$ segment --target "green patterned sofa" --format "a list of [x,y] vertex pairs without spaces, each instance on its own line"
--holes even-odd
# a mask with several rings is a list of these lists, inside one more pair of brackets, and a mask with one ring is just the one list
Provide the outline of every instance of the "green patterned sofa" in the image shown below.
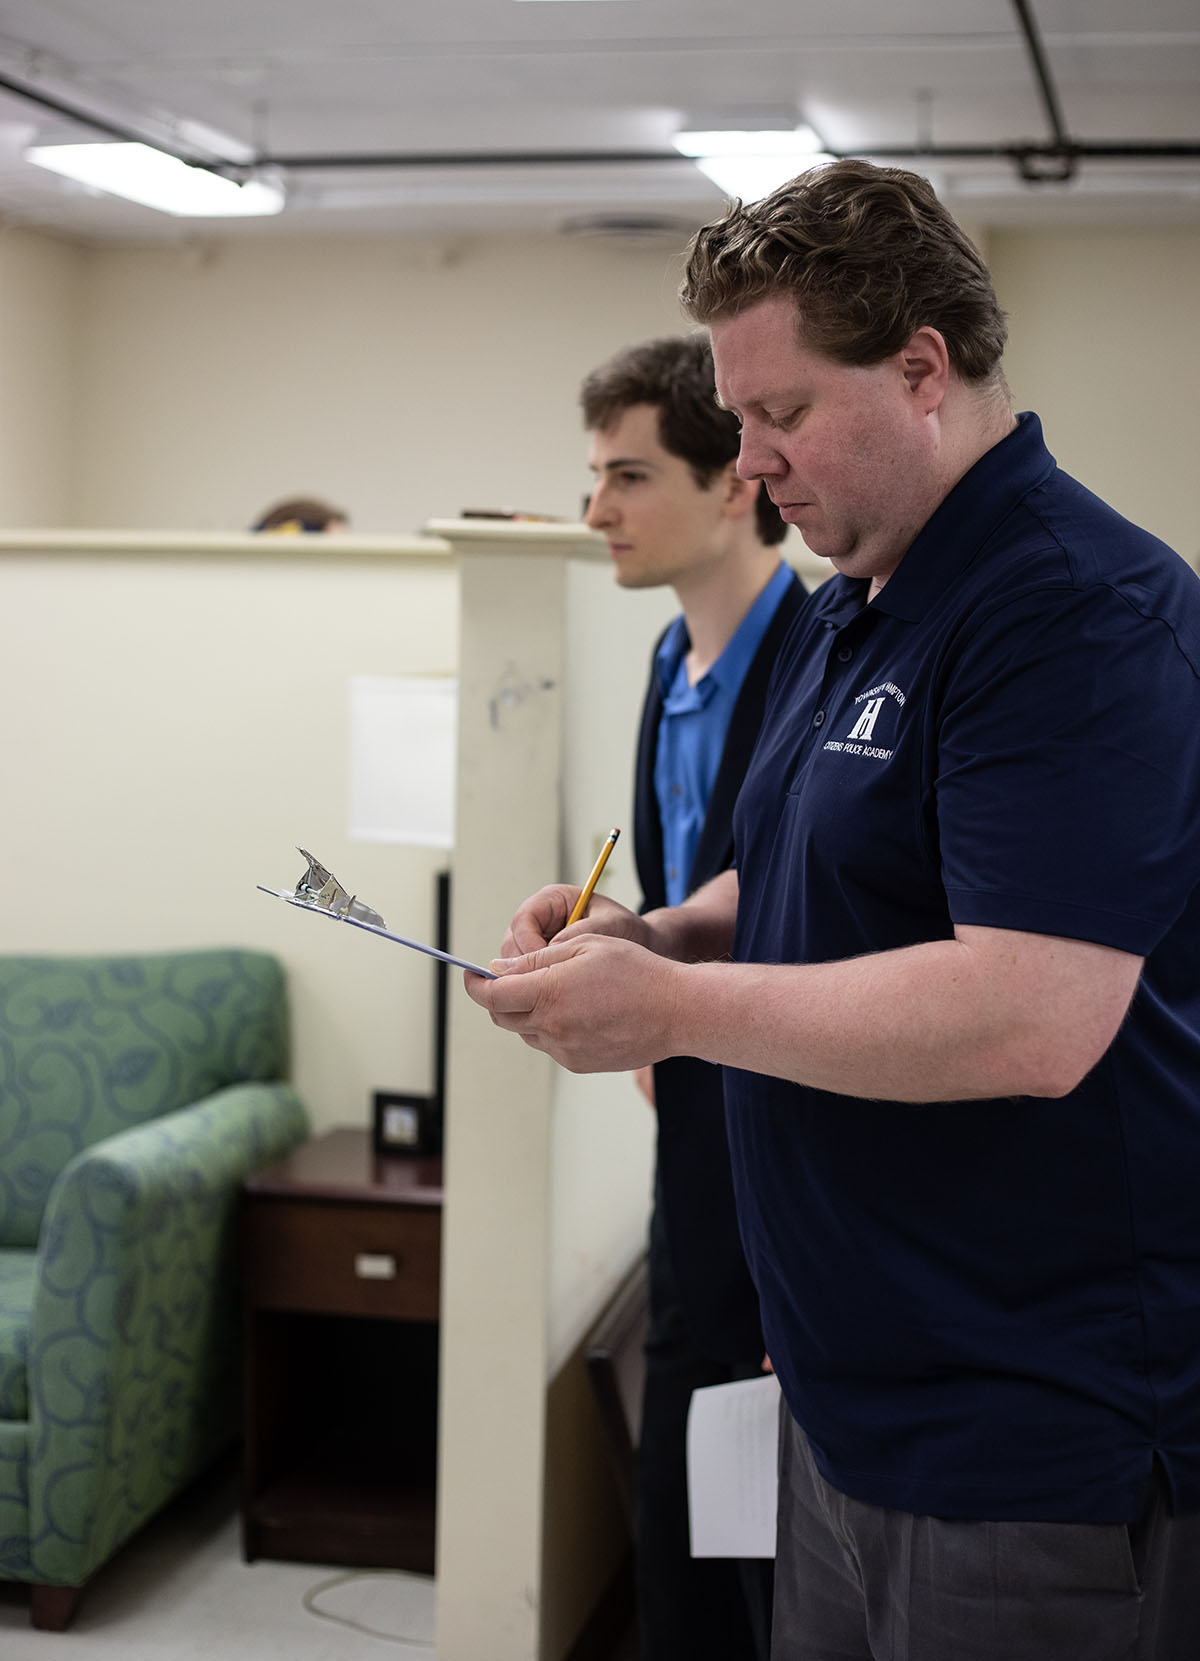
[[90,1574],[234,1437],[239,1419],[239,1327],[234,1232],[236,1191],[246,1174],[290,1149],[309,1134],[304,1108],[285,1078],[289,1029],[283,972],[274,957],[244,950],[207,951],[115,957],[0,958],[0,1580],[30,1582],[32,1624],[63,1629]]

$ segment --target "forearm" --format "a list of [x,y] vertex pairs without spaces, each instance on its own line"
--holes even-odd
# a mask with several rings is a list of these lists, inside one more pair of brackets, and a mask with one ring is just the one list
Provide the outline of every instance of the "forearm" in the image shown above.
[[738,883],[736,871],[726,870],[678,906],[665,907],[646,913],[642,919],[646,932],[645,944],[659,955],[684,963],[703,963],[727,958],[732,948],[737,905]]
[[973,930],[967,940],[956,938],[834,963],[804,966],[704,963],[680,965],[676,972],[670,1049],[843,1095],[916,1102],[987,1098],[1011,1095],[1059,1096],[1074,1087],[1112,1041],[1136,984],[1139,961],[1104,947],[990,930]]
[[692,1056],[847,1096],[915,1102],[949,1101],[1012,1096],[1057,1097],[1072,1091],[1110,1046],[1136,989],[1142,961],[1131,954],[1087,942],[984,927],[959,927],[954,938],[837,962],[807,965],[736,963],[702,958],[729,936],[720,924],[728,889],[701,897],[674,933],[670,916],[653,912],[636,934],[617,938],[582,932],[508,964],[496,981],[467,976],[467,991],[496,1021],[575,1072],[630,1070],[674,1055]]

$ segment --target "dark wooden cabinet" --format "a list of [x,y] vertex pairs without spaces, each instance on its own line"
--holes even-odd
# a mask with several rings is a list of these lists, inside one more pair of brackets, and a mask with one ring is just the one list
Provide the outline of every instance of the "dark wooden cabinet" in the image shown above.
[[260,1556],[364,1567],[401,1567],[431,1574],[434,1568],[438,1355],[438,1314],[442,1187],[441,1160],[375,1157],[367,1130],[339,1129],[317,1138],[247,1180],[242,1194],[241,1255],[244,1296],[243,1552],[248,1561]]

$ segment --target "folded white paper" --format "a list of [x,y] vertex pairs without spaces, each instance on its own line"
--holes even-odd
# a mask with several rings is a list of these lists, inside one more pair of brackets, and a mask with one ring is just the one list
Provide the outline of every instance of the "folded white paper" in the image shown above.
[[696,1390],[691,1399],[687,1429],[687,1457],[691,1554],[695,1557],[768,1558],[776,1555],[777,1453],[780,1391],[777,1379],[769,1374],[759,1378]]

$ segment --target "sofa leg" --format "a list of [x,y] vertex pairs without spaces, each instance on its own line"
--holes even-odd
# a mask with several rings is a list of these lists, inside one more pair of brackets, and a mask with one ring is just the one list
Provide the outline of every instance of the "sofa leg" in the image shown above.
[[84,1586],[64,1586],[35,1583],[31,1585],[30,1608],[30,1623],[33,1628],[50,1631],[65,1631],[73,1619],[83,1595]]

